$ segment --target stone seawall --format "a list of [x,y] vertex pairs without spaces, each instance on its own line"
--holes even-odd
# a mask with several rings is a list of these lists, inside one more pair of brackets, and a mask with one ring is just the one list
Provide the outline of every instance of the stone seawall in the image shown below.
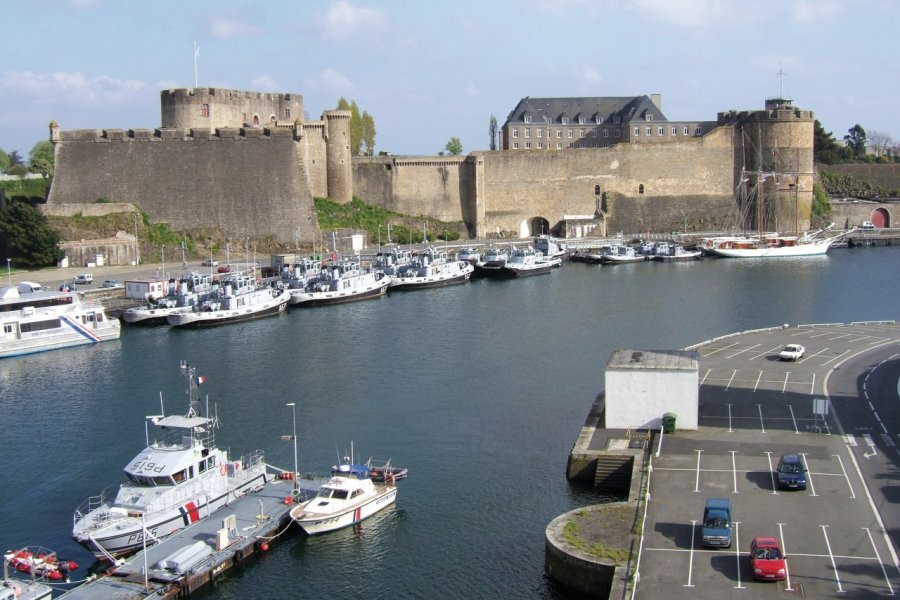
[[287,242],[299,235],[301,239],[316,239],[319,233],[303,151],[289,129],[264,130],[218,129],[213,135],[209,130],[104,130],[81,130],[62,132],[55,146],[56,169],[48,200],[48,205],[94,203],[100,196],[116,203],[131,203],[150,215],[155,222],[166,222],[176,229],[220,228],[231,237],[273,238]]

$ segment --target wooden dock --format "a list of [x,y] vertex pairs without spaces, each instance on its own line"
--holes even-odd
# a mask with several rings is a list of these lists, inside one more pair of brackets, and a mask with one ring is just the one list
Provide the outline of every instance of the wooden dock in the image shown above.
[[[68,600],[105,598],[158,600],[184,598],[221,576],[236,564],[259,552],[267,550],[268,546],[293,525],[288,514],[293,505],[292,498],[293,481],[276,479],[268,482],[259,492],[247,494],[215,512],[209,517],[127,559],[124,563],[111,568],[106,574],[73,589],[59,597]],[[319,484],[301,480],[303,499],[316,493]]]

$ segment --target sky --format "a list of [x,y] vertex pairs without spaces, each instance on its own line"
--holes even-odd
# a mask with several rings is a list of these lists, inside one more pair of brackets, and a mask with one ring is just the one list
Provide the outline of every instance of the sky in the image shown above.
[[317,120],[342,97],[354,101],[376,121],[375,150],[404,155],[436,155],[452,137],[460,138],[465,152],[489,149],[489,120],[494,114],[500,127],[521,98],[662,94],[662,112],[671,120],[715,120],[717,112],[763,108],[765,99],[786,94],[799,107],[813,110],[818,121],[840,141],[856,123],[900,141],[900,75],[894,41],[900,18],[900,0],[458,0],[451,3],[422,0],[193,0],[7,0],[2,5],[5,26],[0,41],[0,149],[27,157],[35,143],[49,138],[48,124],[55,119],[62,130],[160,127],[160,90],[203,87],[302,94],[306,119]]

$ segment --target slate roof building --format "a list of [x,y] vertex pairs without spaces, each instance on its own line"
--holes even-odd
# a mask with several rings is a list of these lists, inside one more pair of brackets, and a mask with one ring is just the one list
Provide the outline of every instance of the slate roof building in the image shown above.
[[621,143],[650,143],[676,141],[701,135],[713,127],[716,123],[669,121],[662,111],[661,94],[628,97],[523,98],[509,114],[500,132],[500,150],[553,150],[608,147]]

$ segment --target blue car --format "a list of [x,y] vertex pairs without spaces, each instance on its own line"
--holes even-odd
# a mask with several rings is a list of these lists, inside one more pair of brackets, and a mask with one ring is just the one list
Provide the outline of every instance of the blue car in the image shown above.
[[799,455],[793,454],[789,454],[781,456],[776,471],[777,483],[779,488],[786,489],[797,489],[806,490],[807,484],[806,469]]

